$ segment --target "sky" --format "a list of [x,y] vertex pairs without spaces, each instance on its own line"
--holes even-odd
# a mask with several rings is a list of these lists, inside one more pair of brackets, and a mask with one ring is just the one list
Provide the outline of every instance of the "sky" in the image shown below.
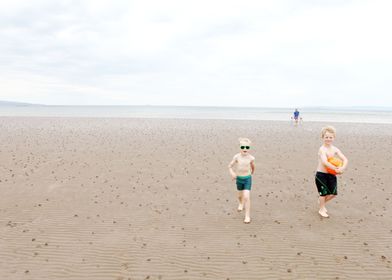
[[235,0],[199,0],[195,1],[173,0],[106,1],[96,0],[59,1],[43,0],[0,0],[0,100],[56,105],[165,105],[208,106],[293,107],[316,106],[379,106],[392,107],[392,36],[390,36],[392,1],[386,0],[286,0]]

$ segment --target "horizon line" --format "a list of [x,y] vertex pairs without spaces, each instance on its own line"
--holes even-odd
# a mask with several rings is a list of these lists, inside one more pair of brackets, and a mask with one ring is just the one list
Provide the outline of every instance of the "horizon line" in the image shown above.
[[0,106],[32,106],[55,107],[125,107],[129,106],[136,107],[191,107],[224,108],[259,108],[282,109],[291,109],[296,108],[300,109],[309,108],[318,108],[322,109],[327,108],[342,108],[369,109],[392,109],[392,106],[368,106],[360,105],[354,106],[332,105],[316,105],[296,106],[292,106],[288,107],[284,106],[263,106],[265,107],[257,106],[242,106],[226,105],[222,106],[218,105],[165,105],[143,104],[122,105],[120,104],[92,104],[88,105],[84,104],[45,104],[24,102],[3,100],[0,100]]

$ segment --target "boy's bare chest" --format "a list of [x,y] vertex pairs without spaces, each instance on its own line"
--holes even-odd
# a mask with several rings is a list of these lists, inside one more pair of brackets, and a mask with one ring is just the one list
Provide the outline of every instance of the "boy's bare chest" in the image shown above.
[[328,149],[325,149],[325,153],[327,157],[327,158],[334,157],[336,154],[336,149],[332,148]]
[[249,165],[251,163],[252,159],[251,157],[241,157],[241,156],[237,158],[237,161],[240,166]]

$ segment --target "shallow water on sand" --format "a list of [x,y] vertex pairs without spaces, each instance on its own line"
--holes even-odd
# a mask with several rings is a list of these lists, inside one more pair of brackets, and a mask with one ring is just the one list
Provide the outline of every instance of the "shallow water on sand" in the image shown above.
[[[78,117],[141,118],[162,118],[185,119],[225,119],[248,120],[265,120],[290,121],[292,115],[293,109],[289,108],[261,108],[227,107],[206,107],[174,106],[0,106],[0,116],[46,117]],[[303,121],[334,122],[367,123],[392,123],[392,109],[378,109],[370,108],[366,109],[350,108],[346,109],[338,108],[305,108],[300,110]]]

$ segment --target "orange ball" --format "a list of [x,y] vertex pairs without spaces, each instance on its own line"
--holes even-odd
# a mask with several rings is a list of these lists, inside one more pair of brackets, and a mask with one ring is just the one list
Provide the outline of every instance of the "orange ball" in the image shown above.
[[[337,167],[341,167],[343,164],[342,160],[338,158],[334,157],[330,157],[329,159],[328,157],[328,162]],[[331,168],[326,167],[327,172],[331,174],[335,175],[337,174],[335,170],[329,169]]]

